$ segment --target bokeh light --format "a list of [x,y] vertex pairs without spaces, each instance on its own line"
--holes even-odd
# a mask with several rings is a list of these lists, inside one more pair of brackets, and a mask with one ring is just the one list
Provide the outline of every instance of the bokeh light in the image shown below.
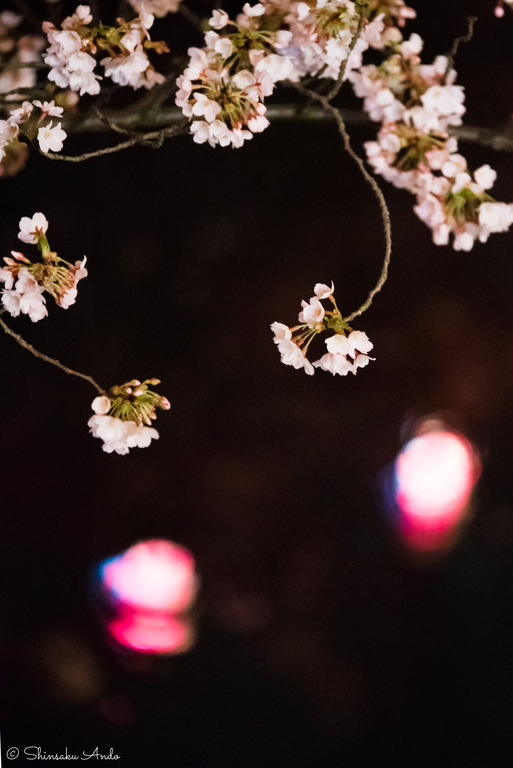
[[461,434],[444,428],[439,423],[426,421],[411,440],[405,445],[397,457],[394,466],[394,496],[399,532],[413,550],[441,550],[454,543],[462,523],[468,517],[472,492],[480,472],[480,463],[476,452],[471,443]]
[[165,540],[150,540],[137,543],[124,552],[101,563],[97,571],[103,621],[109,635],[118,645],[140,653],[161,654],[183,653],[193,645],[195,638],[195,629],[191,611],[195,603],[199,583],[192,554],[183,547]]
[[107,628],[112,637],[121,645],[141,652],[157,654],[183,653],[191,647],[194,641],[194,632],[192,624],[187,618],[178,618],[171,615],[161,614],[141,614],[135,613],[117,618],[108,623]]
[[100,577],[104,585],[120,602],[139,610],[162,611],[181,613],[189,607],[195,598],[197,587],[193,556],[187,549],[165,540],[151,540],[136,544],[123,553],[107,560],[100,567]]

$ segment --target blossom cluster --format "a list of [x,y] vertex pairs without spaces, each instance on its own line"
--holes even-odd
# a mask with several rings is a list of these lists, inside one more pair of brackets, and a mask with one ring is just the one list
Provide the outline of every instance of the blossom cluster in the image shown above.
[[264,7],[260,4],[253,6],[246,4],[236,23],[232,22],[224,11],[214,11],[209,25],[213,28],[205,34],[205,48],[189,48],[190,61],[182,76],[177,79],[178,91],[174,101],[191,121],[190,130],[196,143],[208,143],[212,145],[239,147],[255,133],[263,131],[269,123],[265,116],[266,110],[264,98],[272,94],[276,82],[290,77],[292,73],[290,61],[272,52],[267,33],[259,33],[257,20],[264,12]]
[[93,20],[89,5],[79,5],[73,15],[66,18],[62,23],[62,28],[57,28],[50,22],[44,22],[43,29],[47,36],[50,44],[43,56],[44,62],[51,67],[47,78],[61,88],[68,88],[81,94],[95,95],[99,93],[101,76],[95,72],[96,64],[95,54],[99,50],[106,51],[109,55],[100,60],[106,75],[119,85],[130,86],[135,89],[143,87],[148,89],[164,80],[164,76],[156,72],[147,55],[147,49],[154,49],[161,52],[168,50],[164,43],[155,43],[150,40],[149,31],[155,18],[142,7],[137,17],[129,22],[118,18],[118,27],[109,27],[101,24],[97,27],[90,27]]
[[360,17],[366,11],[363,3],[346,0],[307,0],[300,2],[267,2],[263,1],[268,14],[275,15],[277,8],[282,16],[283,27],[287,30],[287,34],[276,40],[276,49],[293,63],[295,80],[305,76],[318,76],[337,79],[342,65],[346,62],[345,75],[352,69],[360,66],[363,52],[371,46],[375,48],[382,48],[386,41],[385,32],[384,13],[379,14],[371,20],[364,18],[361,32],[351,51],[351,45],[357,34]]
[[416,196],[415,211],[421,220],[432,229],[434,242],[439,245],[449,244],[451,234],[455,250],[471,250],[476,239],[484,243],[491,233],[506,231],[513,222],[513,205],[496,202],[488,193],[496,178],[496,173],[486,164],[472,173],[468,168],[465,158],[459,153],[457,140],[449,134],[450,127],[460,125],[465,110],[463,86],[455,85],[456,73],[447,57],[439,55],[430,66],[422,63],[419,55],[424,44],[419,35],[412,34],[409,39],[392,44],[392,54],[379,66],[368,65],[349,73],[355,93],[364,100],[364,108],[373,120],[383,122],[377,140],[365,144],[368,161],[375,171],[397,187],[407,189]]
[[96,397],[91,404],[94,414],[87,423],[93,436],[103,439],[103,450],[108,453],[114,452],[123,455],[128,453],[131,447],[148,447],[153,439],[159,439],[159,432],[150,425],[156,417],[156,406],[166,411],[171,407],[168,399],[148,389],[148,385],[155,386],[161,382],[157,379],[149,379],[142,382],[135,379],[120,386],[112,387],[108,394]]
[[[189,49],[190,61],[182,76],[177,79],[179,90],[176,96],[176,104],[191,121],[190,131],[196,143],[239,147],[256,132],[262,132],[268,125],[264,99],[272,94],[276,83],[285,80],[297,82],[306,75],[337,78],[344,63],[347,71],[360,65],[362,53],[369,47],[382,48],[390,37],[390,14],[384,10],[370,18],[360,18],[365,11],[361,3],[350,0],[306,0],[302,2],[287,0],[264,0],[254,5],[246,4],[233,22],[225,11],[215,10],[209,22],[211,28],[205,35],[205,47]],[[402,1],[398,0],[392,8],[403,7]],[[361,19],[361,33],[356,40]]]
[[[497,174],[487,164],[472,172],[458,149],[457,140],[448,133],[460,123],[465,112],[463,87],[456,84],[456,73],[447,57],[439,55],[429,66],[421,62],[422,39],[417,33],[404,40],[401,29],[416,13],[401,0],[372,0],[364,7],[350,0],[264,0],[254,5],[247,4],[233,22],[224,11],[214,10],[203,48],[189,48],[190,62],[178,82],[176,103],[191,121],[190,130],[196,143],[238,147],[268,126],[264,99],[272,93],[276,83],[283,80],[297,81],[306,76],[338,79],[342,68],[372,120],[383,123],[376,141],[365,143],[368,160],[376,172],[398,187],[407,189],[416,196],[415,212],[432,230],[434,243],[441,245],[451,242],[456,250],[470,250],[476,240],[485,242],[491,233],[506,231],[513,222],[513,205],[496,202],[489,192]],[[381,65],[362,65],[362,53],[370,47],[387,51],[387,57]]]
[[49,222],[41,212],[36,212],[32,218],[24,217],[20,220],[20,230],[18,237],[23,243],[36,245],[41,254],[42,261],[32,262],[20,252],[11,251],[11,257],[4,257],[5,266],[0,268],[0,280],[4,285],[2,292],[2,305],[13,317],[17,317],[20,313],[25,314],[35,323],[48,315],[44,293],[49,293],[60,307],[66,309],[76,302],[77,290],[77,282],[87,276],[86,258],[72,265],[59,257],[50,249],[46,235]]
[[[372,359],[366,354],[372,350],[373,345],[364,332],[352,330],[339,311],[334,298],[334,286],[319,283],[314,286],[314,296],[307,302],[302,300],[298,318],[299,324],[293,327],[289,327],[279,322],[272,323],[271,328],[274,335],[274,341],[281,356],[281,362],[297,369],[303,368],[308,375],[313,375],[315,367],[340,375],[355,374],[358,368],[366,366]],[[310,343],[316,335],[326,331],[334,331],[334,334],[325,339],[327,351],[321,358],[311,363],[306,356]],[[333,309],[326,309],[321,301],[329,300]]]

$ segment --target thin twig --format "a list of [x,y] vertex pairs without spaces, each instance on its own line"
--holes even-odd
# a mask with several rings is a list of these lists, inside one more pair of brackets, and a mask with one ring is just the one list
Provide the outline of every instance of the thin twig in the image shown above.
[[97,106],[93,107],[95,113],[104,125],[105,125],[113,131],[120,134],[127,135],[133,138],[136,138],[134,131],[119,125],[103,114]]
[[365,11],[367,7],[366,3],[357,3],[358,7],[358,23],[356,31],[352,38],[349,48],[347,57],[341,65],[337,79],[334,85],[325,96],[327,101],[331,101],[339,92],[343,84],[349,59],[360,37],[365,19]]
[[102,122],[113,131],[119,134],[131,137],[133,139],[143,145],[148,145],[154,147],[160,147],[163,141],[162,130],[158,131],[158,136],[156,140],[150,140],[145,135],[119,125],[113,122],[100,111],[98,107],[94,107],[94,110]]
[[91,376],[81,373],[69,368],[61,363],[59,361],[44,354],[35,349],[32,345],[25,341],[20,335],[16,333],[0,318],[0,325],[6,334],[12,337],[18,344],[36,357],[53,365],[66,373],[83,379],[91,384],[100,394],[104,394],[105,390],[101,388]]
[[470,42],[473,36],[475,23],[478,21],[478,17],[474,16],[469,16],[467,19],[467,30],[465,34],[456,38],[453,43],[451,50],[447,56],[447,64],[443,79],[446,79],[453,66],[455,58],[459,49],[460,44]]
[[63,155],[55,153],[48,153],[40,152],[43,156],[49,159],[76,163],[85,161],[97,157],[127,149],[139,143],[138,139],[130,139],[116,145],[85,153],[78,155]]
[[337,124],[338,130],[343,140],[345,149],[358,166],[365,180],[371,187],[378,201],[380,209],[383,226],[385,242],[385,253],[382,268],[376,285],[370,292],[365,302],[355,311],[348,316],[343,318],[344,321],[349,322],[366,311],[370,306],[375,295],[380,291],[387,279],[392,247],[391,226],[390,215],[386,201],[379,185],[367,170],[363,161],[353,149],[340,111],[331,105],[327,97],[304,88],[299,84],[290,83],[297,91],[321,104],[324,110],[332,116]]
[[41,152],[42,155],[49,159],[76,163],[85,161],[94,158],[124,150],[137,145],[150,146],[154,148],[160,147],[164,140],[185,132],[188,121],[184,120],[179,124],[172,127],[131,138],[116,145],[85,153],[78,155],[63,155],[55,153],[47,153]]

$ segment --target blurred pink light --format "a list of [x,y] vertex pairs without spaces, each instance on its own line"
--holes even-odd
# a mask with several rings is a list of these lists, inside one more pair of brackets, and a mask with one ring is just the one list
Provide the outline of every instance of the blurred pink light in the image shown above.
[[194,638],[194,632],[190,621],[163,614],[141,614],[136,613],[116,618],[108,623],[107,628],[112,637],[121,645],[140,652],[163,654],[168,653],[179,653],[184,652],[192,646]]
[[193,556],[188,550],[165,540],[151,540],[136,544],[123,553],[104,562],[100,567],[100,577],[107,590],[119,601],[135,610],[181,613],[191,606],[197,591],[197,581]]
[[[436,546],[436,535],[441,536],[450,531],[465,517],[471,492],[478,476],[478,463],[471,444],[463,437],[453,432],[437,430],[422,434],[409,441],[398,456],[395,465],[395,498],[401,513],[401,529],[408,539],[415,539],[414,546]],[[422,535],[427,536],[423,542]]]

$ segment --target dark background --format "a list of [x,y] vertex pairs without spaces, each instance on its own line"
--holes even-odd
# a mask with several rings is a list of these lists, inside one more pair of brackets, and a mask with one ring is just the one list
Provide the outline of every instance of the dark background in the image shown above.
[[[314,283],[335,281],[338,304],[346,314],[360,305],[378,276],[384,247],[377,204],[330,124],[279,122],[238,151],[195,146],[189,137],[174,138],[158,151],[140,148],[78,165],[53,163],[35,155],[20,176],[2,181],[2,254],[15,248],[18,219],[41,209],[49,219],[49,244],[71,262],[88,255],[89,278],[80,283],[77,304],[65,312],[49,305],[50,316],[36,325],[20,317],[10,324],[42,351],[94,376],[104,387],[157,375],[173,409],[158,416],[159,441],[127,456],[105,455],[86,429],[94,390],[29,355],[6,337],[2,338],[0,605],[2,747],[39,745],[46,753],[115,748],[121,766],[502,766],[513,764],[511,745],[513,702],[513,355],[513,260],[511,235],[497,235],[467,254],[433,246],[427,229],[413,214],[411,196],[383,184],[392,215],[394,250],[389,282],[357,326],[373,339],[376,360],[355,377],[308,376],[281,365],[268,328],[273,319],[293,325],[301,298],[309,299]],[[186,657],[151,660],[120,655],[107,645],[89,599],[93,565],[148,537],[170,538],[192,549],[203,581],[198,644]],[[412,557],[384,516],[379,477],[403,444],[405,424],[432,413],[443,413],[475,443],[484,465],[469,526],[453,550],[431,561]],[[472,11],[480,15],[473,42],[461,49],[456,66],[467,89],[467,124],[498,127],[508,122],[513,102],[513,14],[495,20],[492,2],[417,2],[418,20],[409,26],[426,38],[425,61],[448,50]],[[498,171],[495,198],[513,200],[513,156],[461,144],[472,169],[488,161]],[[100,136],[67,140],[69,154],[97,147]],[[373,128],[354,131],[355,147],[373,136]]]

